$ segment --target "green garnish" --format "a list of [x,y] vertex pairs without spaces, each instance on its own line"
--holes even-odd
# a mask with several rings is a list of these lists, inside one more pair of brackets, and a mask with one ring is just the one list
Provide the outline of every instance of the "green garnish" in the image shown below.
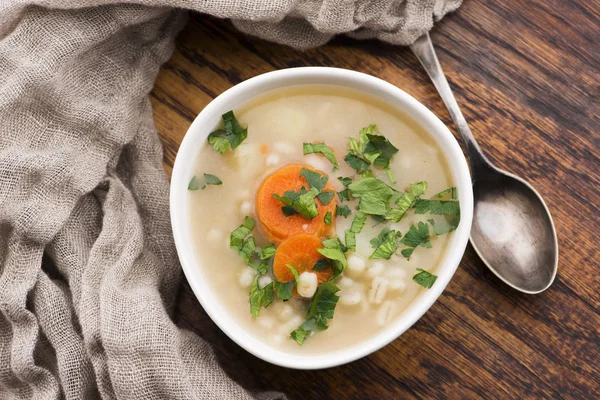
[[257,275],[254,280],[251,286],[250,291],[250,296],[249,300],[250,304],[250,311],[253,318],[257,318],[258,317],[261,306],[263,306],[266,308],[271,304],[274,298],[273,281],[261,289],[259,287],[258,283],[260,275]]
[[348,187],[354,197],[358,197],[359,201],[358,210],[364,213],[374,215],[386,215],[390,209],[389,202],[391,198],[397,191],[386,184],[382,181],[376,178],[368,177],[352,183]]
[[415,184],[411,184],[408,192],[403,192],[395,203],[399,208],[393,208],[386,214],[386,219],[391,220],[395,222],[399,222],[409,209],[414,206],[419,197],[425,193],[427,186],[427,182],[420,182]]
[[296,284],[297,286],[299,282],[299,276],[298,272],[293,266],[289,264],[285,264],[285,265],[290,271],[294,277],[294,280]]
[[413,276],[413,281],[426,288],[431,288],[437,279],[436,275],[432,274],[427,271],[420,268],[417,268],[418,273]]
[[256,250],[255,240],[253,236],[249,236],[244,242],[241,249],[239,250],[239,254],[244,260],[247,264],[249,262]]
[[375,249],[381,245],[387,236],[388,232],[390,231],[388,227],[384,227],[377,237],[374,238],[370,240],[370,244],[373,249]]
[[325,215],[323,220],[326,225],[331,226],[332,222],[332,214],[329,210]]
[[341,176],[337,178],[343,185],[343,186],[347,188],[352,182],[352,179],[348,177],[341,177]]
[[281,209],[282,213],[287,217],[297,214],[299,213],[292,208],[288,206],[282,206]]
[[333,279],[341,274],[347,265],[347,261],[345,255],[346,248],[345,247],[338,238],[334,238],[328,239],[322,241],[324,247],[316,250],[323,256],[331,261],[333,270],[333,275],[331,279]]
[[459,202],[455,200],[450,200],[446,201],[442,200],[438,200],[418,199],[415,203],[415,214],[424,214],[428,212],[434,215],[460,215],[460,209]]
[[328,160],[333,164],[333,171],[339,170],[339,165],[335,156],[331,148],[323,143],[303,143],[303,154],[305,155],[309,154],[318,153],[322,154]]
[[[231,248],[239,252],[241,252],[246,242],[246,238],[251,232],[255,225],[255,221],[252,217],[246,216],[243,224],[239,227],[232,231],[230,235],[230,248]],[[252,237],[252,244],[254,244],[254,240]],[[246,256],[243,253],[242,256]]]
[[345,231],[345,244],[347,249],[354,251],[356,250],[356,234],[360,233],[367,219],[367,215],[359,212],[357,212],[354,217],[350,229]]
[[348,206],[344,205],[336,205],[336,216],[342,216],[345,218],[346,218],[350,215],[351,211]]
[[354,169],[361,177],[366,177],[371,176],[370,165],[384,167],[391,183],[396,183],[389,167],[391,161],[398,149],[389,142],[384,136],[375,134],[378,131],[376,125],[370,125],[362,129],[359,133],[359,141],[351,137],[349,145],[350,150],[344,159],[348,165]]
[[241,128],[232,110],[222,115],[222,119],[224,124],[224,129],[217,129],[208,135],[208,141],[212,148],[220,153],[224,153],[231,147],[232,150],[236,149],[247,137],[248,132],[247,128]]
[[457,198],[457,192],[456,187],[451,187],[449,188],[444,190],[434,195],[433,198],[448,200],[450,200],[448,198],[449,196],[451,200],[456,200]]
[[318,173],[305,168],[302,168],[300,172],[300,176],[305,178],[310,188],[316,188],[320,192],[327,183],[328,181],[328,175],[322,175]]
[[285,204],[288,208],[282,207],[282,212],[287,216],[294,214],[286,214],[286,211],[293,210],[305,217],[312,220],[318,213],[317,207],[314,199],[319,192],[317,188],[313,187],[310,190],[302,194],[294,191],[286,191],[282,197],[276,194],[272,194],[273,198],[280,201]]
[[191,178],[191,179],[188,185],[188,189],[189,191],[193,191],[198,190],[200,186],[199,185],[198,181],[195,175]]
[[327,190],[329,191],[323,191],[317,195],[317,197],[322,204],[325,205],[329,204],[333,198],[335,194],[335,192],[331,191]]
[[400,251],[405,258],[409,259],[416,247],[421,246],[421,247],[430,248],[432,247],[430,241],[429,232],[429,228],[427,224],[420,221],[417,226],[411,225],[407,233],[400,242],[404,244],[408,247]]
[[290,299],[292,295],[295,282],[293,279],[292,281],[284,283],[274,281],[274,289],[277,295],[277,297],[284,301],[286,301]]
[[276,251],[276,249],[274,245],[270,243],[262,248],[260,255],[261,260],[265,260],[270,258],[274,256]]
[[350,199],[350,193],[349,189],[344,189],[344,190],[337,192],[340,201],[349,201]]
[[313,270],[319,272],[317,271],[321,271],[329,267],[330,266],[330,262],[326,259],[322,258],[320,258],[315,264],[312,269]]
[[385,233],[383,237],[376,238],[377,242],[377,246],[374,252],[369,258],[372,259],[389,259],[395,253],[398,248],[398,244],[397,239],[401,236],[400,232],[394,230],[390,230]]
[[333,319],[335,308],[340,297],[335,294],[341,289],[331,282],[324,282],[319,285],[315,294],[312,300],[304,323],[290,334],[290,338],[294,339],[301,346],[310,332],[322,331],[328,328],[327,321]]

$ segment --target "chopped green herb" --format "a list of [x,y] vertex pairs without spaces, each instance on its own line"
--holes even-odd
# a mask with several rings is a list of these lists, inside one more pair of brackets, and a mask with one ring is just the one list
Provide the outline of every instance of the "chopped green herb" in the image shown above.
[[[370,160],[372,155],[378,155],[373,158],[372,164],[379,166],[388,167],[392,158],[398,151],[398,149],[390,143],[388,139],[381,135],[367,134],[368,141],[365,146],[364,153]],[[372,131],[376,129],[375,127]]]
[[452,200],[456,200],[457,198],[457,192],[456,187],[451,187],[449,188],[444,190],[434,195],[433,198],[448,200],[450,199]]
[[341,289],[331,282],[326,282],[319,285],[311,303],[304,323],[290,334],[290,338],[294,339],[301,346],[310,332],[320,331],[328,328],[327,321],[333,319],[335,308],[340,297],[335,294]]
[[398,244],[397,240],[401,235],[399,231],[391,230],[386,233],[384,238],[378,244],[378,245],[373,253],[369,258],[372,259],[389,259],[395,253],[398,248]]
[[296,283],[297,286],[299,282],[299,276],[298,272],[292,265],[288,264],[284,265],[288,268],[293,275],[294,276],[294,280]]
[[255,221],[252,217],[246,216],[243,224],[239,227],[232,231],[230,235],[230,248],[231,248],[240,252],[243,248],[246,237],[250,234],[255,225]]
[[344,205],[340,206],[341,205],[336,205],[336,216],[342,216],[345,218],[346,218],[350,215],[351,211],[348,206]]
[[330,266],[330,262],[326,259],[322,258],[320,258],[315,264],[312,269],[313,270],[319,272],[317,271],[321,271],[329,267]]
[[332,222],[332,214],[329,210],[325,215],[323,220],[326,225],[331,226]]
[[395,184],[396,182],[389,168],[390,163],[393,157],[398,150],[388,139],[381,135],[374,134],[377,130],[376,125],[370,125],[362,129],[359,133],[359,141],[351,137],[349,145],[349,152],[344,159],[348,165],[354,169],[361,177],[366,177],[371,176],[370,166],[373,165],[385,168],[386,172],[391,183]]
[[322,154],[328,160],[333,164],[333,171],[339,170],[339,165],[335,156],[331,148],[323,143],[303,143],[303,154],[305,155],[309,154],[318,153]]
[[272,244],[268,244],[261,249],[261,253],[260,256],[261,260],[265,260],[270,258],[274,256],[276,251],[276,247]]
[[344,253],[347,249],[343,245],[339,239],[340,238],[334,238],[323,240],[323,243],[324,248],[316,249],[319,253],[328,259],[332,261],[333,275],[331,279],[333,279],[341,274],[347,265],[347,261]]
[[386,215],[390,209],[389,200],[396,191],[382,181],[376,178],[364,178],[351,184],[348,187],[354,197],[359,197],[359,203],[358,210],[367,214],[376,215]]
[[359,174],[361,174],[369,170],[370,164],[369,162],[356,155],[357,154],[349,153],[345,156],[344,161]]
[[[248,262],[248,266],[249,266],[254,269],[261,275],[263,275],[267,273],[269,267],[267,263],[263,262],[262,263],[259,259],[252,257],[255,258]],[[252,255],[252,256],[256,255],[256,253]]]
[[405,258],[409,259],[412,254],[417,246],[428,248],[432,247],[430,242],[429,229],[428,225],[420,221],[417,226],[411,225],[407,233],[400,242],[404,244],[409,247],[402,250],[401,253]]
[[[317,207],[314,199],[318,193],[317,189],[313,187],[307,192],[302,194],[292,191],[286,191],[282,197],[276,194],[272,194],[273,198],[280,201],[306,218],[311,219],[318,215]],[[282,212],[287,216],[286,212],[282,207]]]
[[292,295],[295,282],[293,279],[292,281],[284,283],[278,282],[274,282],[274,288],[278,298],[283,299],[281,300],[286,301],[290,299]]
[[358,211],[355,215],[352,223],[350,229],[345,231],[345,244],[347,249],[354,251],[356,250],[356,234],[360,233],[367,219],[367,215],[359,212]]
[[417,268],[418,273],[413,276],[413,281],[426,288],[431,288],[437,279],[436,275],[432,274],[427,271],[420,268]]
[[199,189],[199,184],[197,179],[195,175],[194,175],[191,179],[188,185],[188,190],[190,191],[194,191]]
[[384,227],[377,237],[374,238],[370,240],[371,247],[375,249],[381,245],[384,241],[387,236],[388,232],[390,231],[388,227]]
[[350,199],[350,193],[349,189],[345,189],[342,191],[337,192],[340,201],[349,201]]
[[385,167],[385,171],[388,177],[388,178],[392,184],[396,184],[397,183],[394,177],[390,167],[388,166],[389,167]]
[[386,218],[395,222],[399,222],[409,209],[414,206],[415,202],[419,199],[419,196],[423,195],[427,187],[427,182],[420,182],[415,184],[411,184],[408,192],[401,193],[399,197],[395,202],[398,208],[392,208],[386,216]]
[[224,129],[218,129],[209,134],[208,139],[209,144],[217,151],[224,154],[231,146],[232,150],[237,148],[247,137],[248,132],[247,128],[241,128],[232,110],[222,115],[222,119],[224,124]]
[[256,250],[255,240],[253,236],[249,236],[247,240],[245,240],[240,251],[239,250],[239,255],[243,258],[246,263],[248,263],[254,254]]
[[335,194],[335,192],[333,191],[328,191],[323,191],[317,195],[317,197],[322,204],[325,205],[329,204],[333,198]]
[[438,200],[418,199],[414,205],[416,214],[424,214],[428,212],[434,215],[460,215],[460,209],[459,202],[454,200],[442,201],[444,200]]
[[320,192],[327,183],[328,181],[328,175],[322,175],[318,173],[308,169],[302,167],[300,174],[300,176],[305,178],[310,188],[316,188]]
[[249,300],[250,304],[250,310],[252,317],[256,318],[258,317],[261,306],[263,306],[266,308],[271,304],[274,298],[274,288],[273,281],[261,289],[260,290],[258,282],[260,275],[257,275],[254,280],[250,288],[250,296]]
[[222,185],[222,181],[217,177],[214,175],[204,173],[204,176],[206,185]]
[[347,188],[352,182],[352,179],[348,177],[341,177],[341,176],[337,178],[342,184],[343,186]]
[[427,220],[432,226],[435,235],[440,235],[448,233],[457,229],[460,221],[460,216],[448,216],[444,219],[436,221],[432,219]]
[[297,214],[299,213],[292,208],[288,206],[282,206],[281,209],[282,213],[287,217]]

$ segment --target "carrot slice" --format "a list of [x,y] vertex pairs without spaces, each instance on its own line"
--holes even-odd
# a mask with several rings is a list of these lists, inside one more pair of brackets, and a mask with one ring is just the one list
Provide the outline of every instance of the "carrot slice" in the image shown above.
[[[311,271],[315,264],[323,257],[316,249],[323,247],[320,239],[314,235],[301,233],[290,237],[282,242],[277,249],[274,257],[273,266],[273,272],[276,279],[280,282],[288,282],[294,279],[292,272],[287,267],[288,264],[294,267],[297,271],[300,274],[306,271]],[[333,273],[332,267],[330,266],[320,271],[314,271],[317,275],[320,283],[329,280]]]
[[[256,198],[256,211],[258,219],[265,234],[271,241],[277,244],[297,233],[307,233],[322,237],[330,236],[335,230],[335,218],[336,196],[326,206],[316,199],[318,215],[310,220],[299,214],[285,216],[281,210],[283,203],[273,198],[273,194],[282,195],[287,191],[299,191],[302,186],[310,188],[305,178],[300,176],[301,169],[305,168],[323,175],[326,174],[307,165],[287,165],[274,172],[265,179],[258,190]],[[331,225],[325,224],[324,218],[327,212],[331,212]],[[335,191],[329,181],[321,191]]]

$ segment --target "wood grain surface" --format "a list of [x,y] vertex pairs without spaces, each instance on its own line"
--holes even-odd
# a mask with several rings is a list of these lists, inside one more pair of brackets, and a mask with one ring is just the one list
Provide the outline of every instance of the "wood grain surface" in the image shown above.
[[[552,212],[559,237],[560,255],[558,275],[552,287],[541,295],[523,295],[509,288],[487,270],[470,245],[456,274],[438,301],[414,326],[387,347],[363,359],[341,367],[320,371],[296,371],[273,366],[252,356],[227,338],[206,315],[185,280],[182,284],[176,312],[178,325],[192,330],[213,344],[217,356],[229,375],[250,391],[280,390],[293,399],[484,398],[600,398],[600,236],[600,3],[593,1],[531,0],[466,0],[461,9],[443,20],[432,32],[432,38],[454,93],[482,148],[498,166],[527,178],[541,193]],[[237,83],[261,73],[296,66],[333,66],[366,72],[393,83],[426,105],[455,132],[448,114],[430,81],[409,50],[371,41],[361,42],[340,38],[321,48],[303,52],[241,35],[229,23],[194,14],[178,39],[176,51],[161,71],[152,95],[155,123],[165,146],[165,168],[170,173],[179,144],[193,119],[215,96]]]

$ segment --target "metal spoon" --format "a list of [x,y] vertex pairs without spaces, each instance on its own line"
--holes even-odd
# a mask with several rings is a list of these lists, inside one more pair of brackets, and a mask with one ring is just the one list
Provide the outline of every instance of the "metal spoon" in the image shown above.
[[549,210],[541,197],[533,187],[519,177],[499,169],[492,164],[483,153],[473,136],[450,89],[434,50],[429,34],[425,34],[415,41],[411,48],[431,78],[449,112],[464,143],[470,161],[474,193],[474,216],[470,239],[475,250],[490,270],[511,287],[526,293],[533,294],[542,292],[551,285],[557,273],[558,259],[558,244],[555,228]]

